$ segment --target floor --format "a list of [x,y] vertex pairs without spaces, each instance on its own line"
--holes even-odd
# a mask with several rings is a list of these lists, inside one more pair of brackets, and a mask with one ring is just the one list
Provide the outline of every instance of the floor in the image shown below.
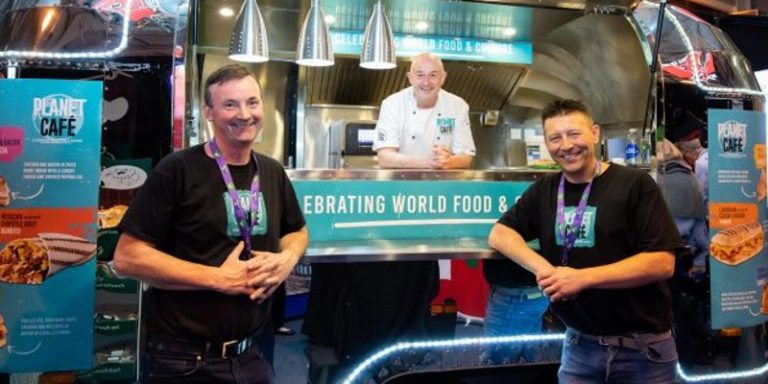
[[299,333],[302,321],[300,320],[286,322],[286,326],[296,331],[296,334],[289,336],[276,335],[276,340],[274,364],[276,373],[276,384],[302,384],[307,383],[307,362],[303,350],[306,345],[306,337]]

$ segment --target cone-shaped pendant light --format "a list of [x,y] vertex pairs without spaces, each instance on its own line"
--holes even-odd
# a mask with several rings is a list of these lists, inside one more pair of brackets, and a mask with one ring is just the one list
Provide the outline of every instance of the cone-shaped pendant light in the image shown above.
[[360,58],[360,66],[369,69],[390,69],[396,67],[396,62],[394,40],[391,28],[385,13],[384,7],[379,0],[374,7],[373,12],[366,27],[363,45]]
[[325,17],[320,5],[319,0],[312,0],[311,6],[308,14],[304,22],[299,39],[296,62],[300,65],[313,66],[329,66],[334,64],[334,58],[330,36],[328,28],[324,18]]
[[265,62],[269,60],[268,53],[268,43],[266,27],[261,13],[255,0],[245,0],[243,5],[237,17],[236,25],[232,33],[229,50],[229,58],[234,61],[253,62]]

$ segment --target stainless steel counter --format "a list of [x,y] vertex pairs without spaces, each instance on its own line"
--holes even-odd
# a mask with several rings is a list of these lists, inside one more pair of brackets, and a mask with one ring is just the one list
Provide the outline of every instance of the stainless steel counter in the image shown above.
[[532,169],[525,167],[507,167],[484,170],[438,170],[408,169],[396,170],[388,169],[384,170],[376,169],[290,169],[286,171],[290,179],[303,180],[415,180],[433,181],[438,180],[466,180],[489,181],[534,181],[540,179],[544,174],[558,171]]
[[371,262],[376,261],[415,261],[449,259],[486,259],[494,257],[494,253],[487,243],[487,238],[457,238],[453,239],[443,238],[438,239],[427,238],[423,239],[384,239],[337,241],[315,241],[311,242],[302,262],[307,263]]

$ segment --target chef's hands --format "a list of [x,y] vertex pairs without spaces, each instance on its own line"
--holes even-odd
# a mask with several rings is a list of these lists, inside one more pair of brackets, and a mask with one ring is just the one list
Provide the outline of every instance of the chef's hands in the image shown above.
[[575,298],[579,293],[588,287],[588,281],[581,270],[562,266],[549,269],[537,275],[537,283],[544,293],[549,297],[552,302],[567,300]]
[[429,168],[434,169],[448,169],[449,167],[451,158],[453,154],[449,148],[445,145],[439,144],[434,144],[432,150],[432,155],[431,160],[429,164]]

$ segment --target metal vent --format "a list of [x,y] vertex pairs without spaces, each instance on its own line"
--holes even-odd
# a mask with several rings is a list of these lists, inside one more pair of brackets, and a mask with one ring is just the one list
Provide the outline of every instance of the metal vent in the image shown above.
[[[384,98],[408,86],[406,75],[410,65],[410,61],[398,61],[397,69],[378,71],[360,68],[357,58],[338,58],[336,63],[333,67],[315,68],[307,68],[308,104],[312,105],[323,104],[379,106]],[[501,109],[519,80],[525,67],[484,63],[451,62],[447,61],[443,63],[448,74],[444,89],[460,96],[469,104],[471,110]]]

